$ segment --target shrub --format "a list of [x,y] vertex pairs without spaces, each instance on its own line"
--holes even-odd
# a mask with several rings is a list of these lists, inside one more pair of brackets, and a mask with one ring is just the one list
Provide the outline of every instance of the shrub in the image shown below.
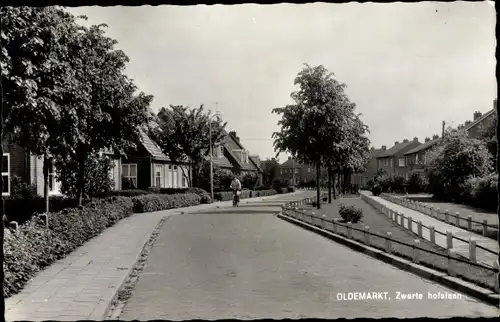
[[380,185],[376,184],[371,188],[372,195],[373,194],[375,196],[380,196],[382,192],[382,189]]
[[263,185],[255,187],[256,188],[252,190],[256,191],[267,190],[272,190],[272,186],[270,185]]
[[104,199],[95,199],[89,202],[83,207],[73,208],[50,214],[49,219],[49,229],[41,225],[39,219],[35,217],[24,225],[20,226],[18,231],[14,233],[6,230],[4,245],[4,269],[5,273],[4,288],[4,297],[8,297],[19,292],[30,279],[40,270],[74,250],[85,242],[101,233],[106,228],[111,226],[119,220],[132,214],[133,204],[130,198],[122,197],[113,197]]
[[291,193],[295,192],[295,187],[288,187],[288,191],[286,192]]
[[[11,221],[15,221],[22,224],[31,219],[34,214],[46,213],[46,206],[44,198],[40,196],[33,198],[26,199],[9,196],[4,199],[5,214],[9,222]],[[65,196],[49,196],[49,208],[50,212],[58,212],[64,209],[77,207],[78,203],[76,199],[64,197]]]
[[30,200],[37,198],[38,196],[36,189],[36,186],[31,184],[26,183],[21,177],[17,176],[13,176],[11,179],[11,184],[10,188],[11,190],[10,197],[13,198],[19,199]]
[[100,193],[94,196],[97,198],[105,198],[115,196],[133,197],[134,196],[145,195],[149,194],[149,192],[144,190],[136,189],[132,189],[128,190],[112,190],[104,193]]
[[199,195],[201,199],[200,200],[201,204],[209,204],[213,202],[209,193],[203,189],[194,187],[195,188],[189,188],[187,192]]
[[426,182],[425,178],[421,173],[416,171],[413,171],[409,173],[409,175],[407,183],[408,192],[411,193],[417,193],[425,191],[426,187]]
[[184,194],[176,194],[172,195],[164,194],[153,194],[137,196],[132,198],[133,204],[134,213],[141,213],[158,211],[163,210],[193,206],[201,204],[201,198],[199,195],[191,193],[186,193]]
[[177,194],[187,193],[189,188],[167,188],[153,187],[149,187],[148,190],[150,193],[161,194],[168,194],[170,195]]
[[472,188],[470,193],[471,199],[469,204],[473,206],[494,211],[497,209],[498,199],[498,193],[497,188],[498,178],[496,173],[492,173],[483,177],[470,180]]
[[346,222],[357,223],[363,218],[363,213],[362,209],[358,208],[356,208],[352,205],[347,206],[343,204],[339,204],[339,214],[342,219]]

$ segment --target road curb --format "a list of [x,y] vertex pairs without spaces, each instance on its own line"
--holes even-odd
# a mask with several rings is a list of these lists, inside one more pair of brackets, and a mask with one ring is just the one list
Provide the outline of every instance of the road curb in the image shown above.
[[345,246],[394,266],[398,268],[409,272],[426,279],[440,284],[449,288],[460,292],[499,308],[500,296],[493,291],[483,288],[459,279],[451,277],[446,274],[423,266],[393,255],[388,254],[380,250],[349,239],[313,225],[301,221],[281,213],[276,216],[283,220],[320,235]]
[[120,284],[115,290],[116,290],[113,296],[107,305],[106,305],[104,310],[100,312],[94,312],[90,315],[89,319],[94,320],[101,320],[99,321],[107,320],[110,314],[116,309],[115,304],[118,304],[118,299],[119,293],[123,290],[125,285],[129,282],[131,273],[135,270],[143,253],[150,243],[154,241],[156,239],[157,235],[156,235],[153,241],[151,240],[154,234],[163,227],[165,221],[171,217],[171,215],[166,215],[160,219],[154,228],[147,236],[147,238],[140,250],[136,258],[127,273],[126,277],[122,280]]

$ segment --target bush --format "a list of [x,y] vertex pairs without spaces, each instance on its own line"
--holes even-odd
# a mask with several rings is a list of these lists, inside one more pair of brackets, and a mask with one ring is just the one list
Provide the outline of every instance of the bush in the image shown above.
[[[18,224],[22,224],[31,219],[34,214],[46,213],[46,206],[44,198],[40,196],[26,199],[9,196],[4,199],[5,214],[9,222],[14,221],[18,222]],[[50,212],[58,212],[65,209],[77,207],[78,203],[76,199],[64,197],[65,196],[49,196],[49,208]]]
[[380,196],[382,192],[382,189],[380,185],[376,184],[371,188],[372,195],[373,194],[375,196]]
[[17,176],[13,176],[11,179],[11,183],[10,190],[11,190],[10,197],[12,198],[28,200],[32,200],[38,197],[37,191],[36,190],[36,186],[31,184],[26,183],[21,177]]
[[415,171],[413,171],[409,173],[409,175],[407,184],[408,192],[411,193],[417,193],[425,191],[427,185],[425,177],[419,172]]
[[187,193],[191,193],[199,195],[201,199],[201,204],[209,204],[213,202],[209,193],[203,189],[194,187],[195,188],[189,188],[187,191]]
[[356,208],[352,205],[347,206],[343,204],[339,204],[339,214],[342,219],[346,222],[357,223],[363,218],[363,213],[362,209]]
[[469,181],[471,184],[468,188],[472,187],[472,188],[469,194],[471,199],[468,203],[473,206],[494,211],[498,210],[497,209],[498,201],[498,193],[497,188],[498,178],[496,173],[492,173],[480,178],[475,178]]
[[288,187],[288,193],[292,193],[295,192],[295,187]]
[[273,190],[271,185],[263,185],[255,187],[255,189],[253,189],[254,191],[269,190]]
[[5,274],[4,287],[4,298],[18,293],[31,278],[42,269],[74,250],[85,242],[101,233],[104,229],[111,226],[119,220],[132,215],[133,204],[130,198],[122,197],[114,197],[105,199],[95,199],[89,202],[83,207],[68,209],[55,213],[51,213],[49,217],[49,229],[41,225],[39,219],[35,217],[24,225],[15,233],[6,230],[4,245],[4,270]]
[[94,196],[97,198],[105,198],[115,196],[133,197],[134,196],[145,195],[149,194],[149,192],[144,190],[136,189],[132,189],[128,190],[112,190],[104,193],[100,193]]
[[187,193],[189,188],[167,188],[153,187],[149,187],[148,190],[150,193],[161,194],[168,194],[170,195],[177,194]]
[[133,203],[133,207],[134,213],[141,213],[158,211],[163,210],[193,206],[201,204],[201,198],[199,195],[191,193],[187,193],[183,194],[175,194],[171,195],[165,194],[152,194],[137,196],[132,198]]

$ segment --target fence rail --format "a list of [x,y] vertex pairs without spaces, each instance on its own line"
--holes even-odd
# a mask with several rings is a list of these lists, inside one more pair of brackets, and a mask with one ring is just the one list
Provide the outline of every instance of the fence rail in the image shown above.
[[[498,229],[498,225],[488,224],[488,220],[479,221],[473,220],[471,216],[469,216],[466,218],[460,216],[459,212],[452,214],[447,210],[441,211],[441,209],[436,207],[430,206],[424,203],[412,200],[407,199],[403,197],[399,197],[382,193],[381,197],[387,200],[395,203],[399,205],[422,213],[433,217],[448,224],[456,226],[462,228],[460,224],[462,222],[467,222],[467,230],[472,231],[472,224],[477,224],[483,226],[483,235],[486,235],[488,227],[495,230]],[[456,222],[450,221],[450,217],[454,217]],[[444,219],[441,218],[443,214]]]
[[[455,236],[450,232],[440,232],[431,226],[426,228],[429,230],[429,238],[432,243],[435,243],[435,233],[445,236],[447,236],[446,248],[451,249],[453,244],[453,240],[457,240],[464,243],[469,244],[469,259],[472,263],[476,261],[476,248],[483,250],[488,253],[496,255],[497,251],[493,250],[477,244],[475,240],[468,240]],[[371,205],[389,217],[393,221],[397,223],[401,222],[399,225],[406,229],[410,229],[412,225],[404,226],[404,219],[408,220],[408,218],[402,214],[387,207],[379,203],[375,200],[364,195],[362,195],[363,200],[364,200]],[[419,224],[423,226],[420,222],[416,222]],[[400,218],[400,221],[397,219]],[[412,223],[416,221],[412,221]]]

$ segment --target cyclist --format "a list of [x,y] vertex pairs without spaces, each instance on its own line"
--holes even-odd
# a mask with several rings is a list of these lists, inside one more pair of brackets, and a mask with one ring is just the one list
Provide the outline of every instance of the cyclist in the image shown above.
[[233,205],[238,205],[239,203],[239,195],[242,188],[242,185],[240,181],[237,177],[238,176],[234,176],[232,181],[231,182],[231,188],[233,191]]

